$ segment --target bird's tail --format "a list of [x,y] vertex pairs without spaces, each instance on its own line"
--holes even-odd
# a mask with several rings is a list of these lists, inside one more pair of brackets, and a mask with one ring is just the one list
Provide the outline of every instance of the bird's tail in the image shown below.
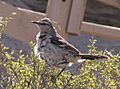
[[102,59],[108,59],[108,57],[104,55],[98,55],[86,54],[80,54],[79,57],[80,55],[81,59],[91,60]]

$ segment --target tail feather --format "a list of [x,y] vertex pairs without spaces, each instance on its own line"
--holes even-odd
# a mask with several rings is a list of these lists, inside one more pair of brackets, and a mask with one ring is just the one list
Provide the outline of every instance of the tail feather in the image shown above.
[[84,59],[89,60],[102,59],[108,59],[108,57],[103,55],[98,55],[86,54],[80,54],[81,58]]

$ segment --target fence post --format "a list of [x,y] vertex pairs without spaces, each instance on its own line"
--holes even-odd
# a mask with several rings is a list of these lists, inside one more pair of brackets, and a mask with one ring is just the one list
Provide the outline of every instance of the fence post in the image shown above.
[[59,30],[57,27],[58,32],[66,39],[68,39],[67,27],[68,23],[69,16],[72,2],[72,0],[50,0],[48,1],[47,12],[46,10],[47,17],[48,17],[53,20],[57,22],[58,22],[62,29],[63,30]]
[[87,0],[73,0],[72,7],[69,20],[67,31],[68,32],[72,34],[75,34],[80,35],[80,30],[81,26],[84,16],[86,6]]

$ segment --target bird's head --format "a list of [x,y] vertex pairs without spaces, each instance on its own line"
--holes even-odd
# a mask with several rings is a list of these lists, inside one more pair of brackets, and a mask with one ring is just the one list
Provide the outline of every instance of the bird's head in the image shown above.
[[54,27],[51,20],[48,18],[43,18],[43,19],[36,21],[32,21],[32,23],[36,24],[41,30],[41,32],[47,32],[52,31]]

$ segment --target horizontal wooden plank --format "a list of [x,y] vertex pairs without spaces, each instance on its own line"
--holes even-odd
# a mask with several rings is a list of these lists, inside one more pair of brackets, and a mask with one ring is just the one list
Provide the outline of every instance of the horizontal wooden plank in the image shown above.
[[85,11],[86,5],[87,0],[73,0],[72,4],[71,11],[68,24],[67,32],[74,34],[80,34],[80,30],[79,30],[81,26],[81,24],[83,20]]
[[114,27],[103,25],[96,24],[87,22],[82,22],[82,25],[80,31],[81,29],[81,33],[86,34],[92,35],[95,36],[102,38],[106,38],[111,39],[120,40],[120,28]]
[[104,3],[115,7],[120,9],[120,0],[97,0]]
[[10,16],[13,12],[17,13],[14,17],[13,15],[13,19],[10,21],[9,22],[5,29],[5,32],[4,33],[11,37],[12,37],[23,42],[28,43],[32,40],[35,40],[35,36],[38,32],[39,31],[37,27],[33,24],[32,25],[31,21],[35,21],[40,19],[46,17],[46,14],[42,13],[35,12],[30,10],[22,9],[14,7],[6,3],[2,2],[0,2],[0,16],[6,17],[4,16]]

